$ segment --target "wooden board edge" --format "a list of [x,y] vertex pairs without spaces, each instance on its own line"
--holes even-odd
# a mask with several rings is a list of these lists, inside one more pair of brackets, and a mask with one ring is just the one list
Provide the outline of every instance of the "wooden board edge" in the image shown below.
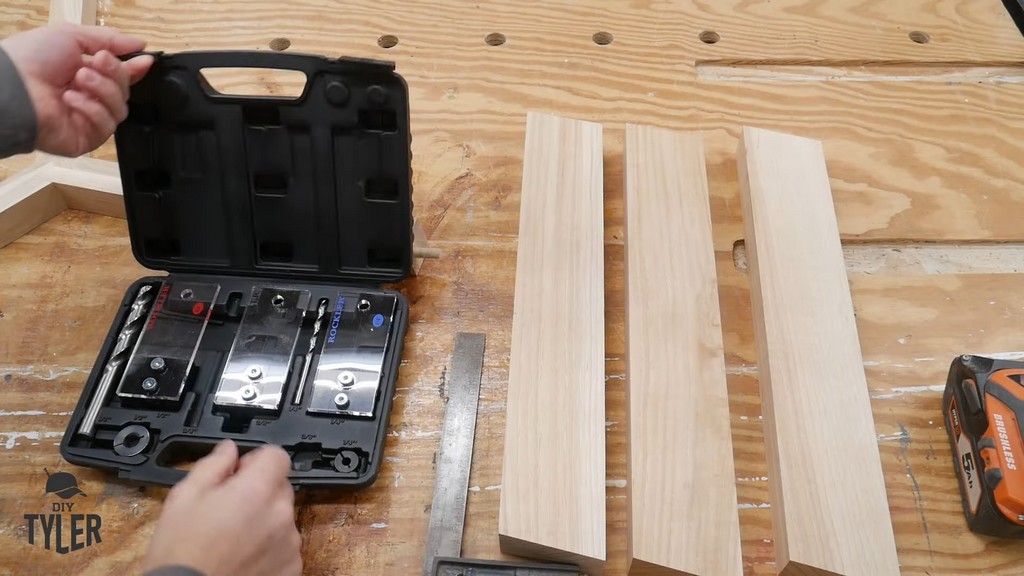
[[507,535],[499,534],[499,546],[503,553],[533,560],[569,564],[580,567],[581,576],[603,576],[606,566],[605,558],[598,558],[565,551],[541,545],[512,537]]
[[48,178],[63,192],[65,202],[69,209],[124,219],[126,217],[120,175],[117,163],[85,157],[71,159],[58,158],[51,162],[48,172]]
[[700,574],[696,574],[689,572],[672,569],[656,563],[647,562],[637,558],[630,558],[627,570],[628,576],[707,576]]
[[764,325],[756,320],[764,316],[764,305],[761,288],[756,245],[753,241],[754,227],[751,215],[747,142],[748,127],[742,127],[736,153],[737,169],[744,238],[748,261],[748,277],[752,321],[755,340],[755,349],[758,371],[757,375],[761,401],[765,450],[769,482],[769,497],[771,502],[772,534],[776,565],[782,570],[789,562],[788,532],[784,512],[785,506],[781,484],[776,480],[781,477],[777,451],[778,441],[774,419],[768,415],[774,414],[771,396],[764,391],[771,386],[771,366],[765,343]]
[[[781,567],[778,572],[779,576],[848,576],[846,575],[818,567],[798,562],[791,561]],[[860,576],[859,572],[856,576]],[[867,576],[874,576],[872,575],[864,575]]]
[[[627,388],[626,409],[629,422],[627,438],[627,555],[630,576],[660,575],[691,576],[741,576],[743,571],[732,436],[716,265],[704,143],[701,133],[670,130],[660,127],[627,123],[623,159],[623,215],[625,264]],[[659,460],[674,462],[664,467],[683,475],[665,479],[672,485],[683,481],[700,483],[698,477],[708,475],[719,482],[726,480],[721,486],[707,486],[701,491],[720,490],[713,502],[704,498],[698,504],[713,505],[713,513],[682,518],[673,515],[666,526],[646,526],[643,532],[634,528],[644,521],[644,511],[637,509],[635,477],[644,475],[645,485],[656,480],[634,460],[635,444],[643,440],[634,422],[647,421],[658,414],[635,415],[634,396],[639,381],[631,361],[635,351],[630,341],[635,330],[650,325],[634,326],[629,313],[637,303],[630,298],[632,264],[630,242],[634,227],[646,231],[654,229],[649,213],[643,222],[637,221],[637,203],[642,197],[654,202],[658,185],[670,188],[661,197],[679,204],[662,206],[661,214],[679,217],[679,221],[661,229],[669,229],[668,238],[686,245],[665,246],[665,251],[684,250],[693,256],[676,269],[697,269],[706,276],[692,282],[708,289],[698,290],[699,304],[681,304],[679,312],[665,311],[667,315],[701,319],[709,325],[690,343],[700,351],[712,347],[718,350],[718,357],[703,364],[702,375],[680,385],[700,383],[701,389],[690,395],[676,391],[675,421],[697,420],[699,411],[714,410],[719,428],[712,434],[722,445],[706,449],[721,456],[710,461],[693,452],[671,450]],[[721,536],[711,544],[700,538],[707,532],[691,529],[710,515]],[[640,534],[665,538],[669,542],[635,544]],[[681,521],[690,529],[672,532],[672,523]],[[665,503],[675,513],[682,504]],[[658,398],[666,398],[664,391],[654,390]],[[690,494],[679,494],[679,498],[690,500]],[[694,552],[679,556],[680,549]],[[695,232],[701,241],[691,241]],[[708,379],[707,369],[716,373]],[[681,539],[693,539],[684,546]]]
[[126,220],[126,214],[122,196],[105,191],[54,182],[53,184],[61,193],[68,209]]

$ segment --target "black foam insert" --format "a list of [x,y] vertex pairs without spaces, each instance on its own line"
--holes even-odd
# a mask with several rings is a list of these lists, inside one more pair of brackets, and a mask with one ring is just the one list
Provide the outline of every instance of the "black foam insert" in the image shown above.
[[[187,52],[170,55],[158,54],[149,74],[131,89],[128,118],[117,128],[116,139],[130,236],[136,258],[147,268],[172,272],[210,273],[312,280],[391,282],[408,275],[412,260],[412,195],[408,89],[390,63],[277,52]],[[199,70],[212,67],[285,69],[305,72],[308,82],[299,98],[232,96],[217,93],[204,79]]]

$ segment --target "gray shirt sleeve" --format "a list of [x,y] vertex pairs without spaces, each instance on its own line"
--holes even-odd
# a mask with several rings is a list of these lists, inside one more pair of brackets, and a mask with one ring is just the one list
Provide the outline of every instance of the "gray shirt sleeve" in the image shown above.
[[36,113],[23,80],[8,55],[0,47],[0,158],[31,152],[35,149],[37,135]]

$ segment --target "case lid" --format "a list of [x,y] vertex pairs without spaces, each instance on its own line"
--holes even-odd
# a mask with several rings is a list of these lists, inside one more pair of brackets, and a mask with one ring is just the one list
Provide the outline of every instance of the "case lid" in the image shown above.
[[[115,133],[130,240],[136,259],[147,268],[167,271],[314,280],[385,282],[401,280],[411,269],[413,236],[408,88],[392,63],[289,53],[245,51],[158,53],[151,71],[131,89],[128,116]],[[216,92],[199,71],[214,68],[258,68],[304,72],[307,80],[300,97],[232,96]]]

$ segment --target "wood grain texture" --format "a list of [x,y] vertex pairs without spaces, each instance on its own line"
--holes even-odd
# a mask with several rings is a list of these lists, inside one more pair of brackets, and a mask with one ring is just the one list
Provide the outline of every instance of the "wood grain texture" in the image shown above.
[[[623,141],[626,122],[704,133],[730,401],[744,576],[776,575],[772,513],[747,276],[733,264],[732,247],[744,238],[735,153],[741,125],[756,125],[824,141],[840,233],[848,243],[1021,242],[1024,217],[1024,85],[979,80],[978,70],[1024,69],[1024,41],[999,3],[988,0],[797,0],[696,2],[569,0],[498,2],[354,0],[345,3],[200,0],[117,0],[98,3],[97,22],[146,38],[150,50],[266,49],[274,38],[288,38],[294,51],[392,60],[411,86],[415,215],[443,257],[425,262],[420,275],[394,285],[413,301],[412,318],[380,481],[361,494],[305,494],[297,502],[308,574],[337,576],[412,574],[421,566],[433,484],[432,460],[443,420],[442,385],[455,331],[487,331],[488,347],[463,550],[469,557],[502,558],[497,535],[525,114],[530,108],[603,123],[605,138],[605,304],[608,575],[622,576],[627,570],[625,317],[623,227]],[[124,287],[146,271],[132,259],[124,221],[68,210],[0,252],[0,575],[136,573],[164,497],[60,461],[57,443]],[[967,268],[954,275],[861,275],[850,279],[903,576],[1016,576],[1024,571],[1024,547],[966,532],[939,408],[946,367],[955,354],[1023,350],[1024,295],[1017,274],[973,274]],[[27,544],[23,514],[50,506],[41,490],[42,468],[73,471],[92,493],[81,506],[104,516],[104,544],[65,557]],[[46,23],[50,3],[45,0],[0,0],[0,36]],[[778,72],[776,79],[749,80],[752,60]],[[30,157],[0,161],[0,178],[24,168]],[[720,64],[741,75],[736,81],[698,73]],[[936,61],[951,68],[941,82],[911,80],[934,73]],[[697,38],[702,30],[717,30],[722,40],[710,46]],[[506,34],[506,44],[489,47],[483,38],[492,31]],[[930,33],[929,44],[914,44],[907,36],[914,29]],[[864,69],[870,81],[833,80]],[[611,45],[593,44],[598,30],[614,35]],[[390,50],[376,44],[387,33],[400,39]],[[811,78],[794,78],[819,64],[828,70]],[[92,156],[116,160],[111,142]]]
[[631,575],[669,574],[735,576],[742,574],[732,440],[705,161],[702,137],[649,126],[626,125],[625,152],[625,229],[627,321],[627,399],[629,418],[628,495],[630,510],[629,557]]
[[745,126],[737,156],[751,284],[751,296],[765,426],[777,564],[782,575],[898,576],[900,571],[856,325],[822,145],[814,140]]
[[503,552],[531,558],[572,562],[592,575],[602,574],[606,557],[605,460],[603,185],[602,127],[598,124],[531,111],[527,114],[518,242],[499,520],[499,538]]

